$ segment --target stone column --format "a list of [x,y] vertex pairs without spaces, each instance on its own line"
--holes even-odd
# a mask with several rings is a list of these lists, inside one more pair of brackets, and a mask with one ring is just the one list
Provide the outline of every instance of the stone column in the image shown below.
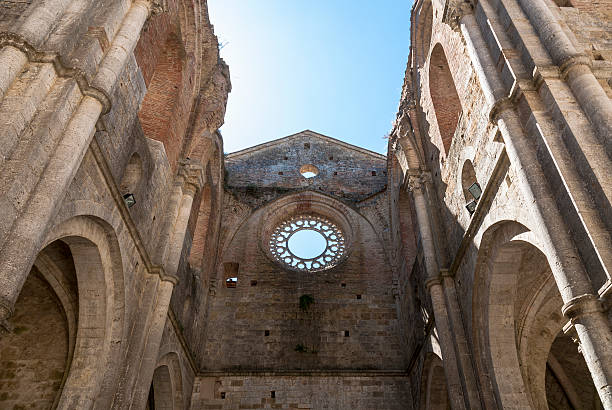
[[452,334],[453,332],[458,358],[458,363],[461,372],[470,409],[480,409],[481,405],[472,358],[466,336],[460,306],[458,300],[454,278],[450,275],[448,270],[442,269],[440,272],[442,283],[446,297],[446,304],[450,319]]
[[156,301],[150,316],[145,345],[141,362],[131,402],[131,408],[143,408],[146,402],[153,374],[157,363],[159,347],[166,321],[173,288],[178,282],[177,272],[181,256],[188,223],[191,214],[194,196],[201,188],[204,180],[203,169],[200,165],[193,164],[187,161],[182,161],[178,172],[176,188],[172,195],[176,196],[180,191],[180,197],[171,199],[168,220],[173,222],[165,225],[169,232],[163,236],[169,239],[165,247],[163,259],[164,272],[169,279],[161,281],[157,289]]
[[409,188],[413,195],[417,219],[422,243],[427,274],[425,285],[430,295],[436,326],[438,333],[448,391],[449,399],[453,409],[467,409],[463,394],[459,370],[443,291],[432,233],[425,194],[425,179],[430,178],[429,174],[418,171],[409,175]]
[[[0,281],[3,285],[0,289],[0,325],[8,329],[7,319],[12,314],[12,310],[46,234],[45,229],[56,214],[59,206],[62,202],[66,191],[77,171],[95,133],[95,126],[103,110],[103,105],[101,101],[91,96],[84,96],[70,120],[58,145],[48,161],[46,167],[21,214],[17,216],[11,227],[6,241],[0,245]],[[93,83],[104,91],[112,90],[139,38],[140,32],[150,12],[150,3],[142,0],[137,0],[132,6],[125,17],[121,27],[103,60]]]
[[539,36],[555,64],[558,65],[570,88],[595,129],[600,140],[606,148],[608,156],[612,154],[612,144],[609,139],[612,134],[612,103],[592,72],[590,57],[577,50],[563,30],[561,26],[544,0],[517,0]]
[[[54,24],[57,20],[64,12],[71,0],[47,0],[38,4],[29,16],[16,28],[15,33],[26,40],[33,46],[40,46],[40,44],[49,34]],[[22,51],[15,47],[7,46],[0,51],[0,101],[8,89],[28,60],[26,54]]]
[[497,122],[505,144],[509,159],[517,174],[519,187],[527,203],[533,204],[532,213],[535,222],[540,229],[539,234],[545,247],[543,250],[546,255],[564,304],[562,312],[570,321],[566,327],[567,331],[574,327],[578,336],[582,352],[601,400],[606,409],[612,409],[612,330],[601,303],[594,291],[588,275],[569,234],[538,160],[536,151],[529,136],[525,134],[512,101],[506,97],[505,89],[477,26],[472,15],[467,15],[462,18],[462,27],[475,69],[479,76],[485,97],[492,107],[492,121]]
[[188,223],[191,214],[194,197],[197,191],[201,189],[204,179],[203,169],[201,166],[188,163],[182,163],[181,170],[182,178],[184,182],[182,188],[182,196],[180,200],[168,246],[167,258],[164,262],[164,268],[166,272],[173,275],[177,272]]

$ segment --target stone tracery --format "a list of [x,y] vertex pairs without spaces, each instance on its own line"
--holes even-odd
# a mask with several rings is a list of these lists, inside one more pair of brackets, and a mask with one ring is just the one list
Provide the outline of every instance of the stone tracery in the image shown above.
[[[313,272],[325,270],[337,265],[345,254],[345,238],[343,232],[334,223],[323,217],[311,215],[300,215],[287,220],[281,223],[273,232],[270,238],[270,251],[273,257],[280,263],[293,270]],[[290,249],[289,241],[296,233],[304,230],[308,230],[317,232],[325,239],[326,243],[325,250],[321,253],[311,258],[305,258],[297,255]]]

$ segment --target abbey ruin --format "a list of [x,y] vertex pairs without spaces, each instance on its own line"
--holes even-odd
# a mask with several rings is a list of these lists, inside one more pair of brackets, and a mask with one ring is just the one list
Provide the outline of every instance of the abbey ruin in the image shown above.
[[[411,25],[411,44],[399,107],[384,156],[310,130],[270,137],[270,142],[225,155],[220,131],[232,82],[208,16],[207,0],[0,0],[0,409],[503,409],[612,409],[612,101],[612,0],[417,0],[405,23]],[[291,243],[306,231],[316,234],[323,245],[314,255],[296,255]]]

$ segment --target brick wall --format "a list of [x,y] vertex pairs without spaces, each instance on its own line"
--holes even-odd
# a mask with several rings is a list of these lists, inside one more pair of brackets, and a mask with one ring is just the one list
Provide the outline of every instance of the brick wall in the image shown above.
[[320,376],[315,375],[311,376],[290,375],[286,376],[235,376],[201,377],[196,380],[192,409],[262,409],[266,408],[287,409],[407,409],[411,408],[407,388],[407,378],[400,376],[373,376],[365,375],[340,376],[336,375]]
[[[349,201],[360,201],[384,189],[387,181],[387,166],[385,157],[359,148],[347,149],[346,145],[338,145],[334,140],[306,130],[287,139],[244,150],[249,154],[236,153],[228,155],[225,165],[228,174],[227,185],[232,192],[244,201],[256,206],[290,192],[308,189],[328,194]],[[319,173],[315,178],[307,179],[300,174],[300,168],[306,164],[314,165]]]

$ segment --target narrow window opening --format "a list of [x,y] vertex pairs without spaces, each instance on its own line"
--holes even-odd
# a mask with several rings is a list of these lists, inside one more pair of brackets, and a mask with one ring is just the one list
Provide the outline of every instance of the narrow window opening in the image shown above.
[[346,288],[346,283],[341,283],[341,287],[344,288]]
[[224,392],[222,392],[220,393],[221,399],[225,399],[226,397],[226,393]]
[[264,333],[265,336],[269,336],[270,334],[270,330],[265,330]]
[[253,286],[257,286],[257,280],[251,280],[250,285]]
[[310,143],[304,143],[304,149],[310,149]]
[[278,174],[279,175],[283,175],[284,174],[283,171],[279,171]]
[[329,160],[333,160],[335,158],[333,156],[329,156]]
[[344,337],[349,337],[349,332],[350,331],[346,330],[344,332]]
[[336,172],[335,170],[333,173],[334,176],[337,176],[338,174],[337,170]]
[[357,294],[356,297],[356,299],[362,299],[362,295],[361,294]]
[[374,176],[378,175],[377,174],[377,172],[375,171],[371,171],[371,175]]
[[271,391],[270,394],[271,394],[271,398],[275,398],[275,391]]
[[225,262],[223,265],[225,277],[226,278],[225,282],[227,288],[236,288],[237,283],[238,279],[239,263],[233,262]]

